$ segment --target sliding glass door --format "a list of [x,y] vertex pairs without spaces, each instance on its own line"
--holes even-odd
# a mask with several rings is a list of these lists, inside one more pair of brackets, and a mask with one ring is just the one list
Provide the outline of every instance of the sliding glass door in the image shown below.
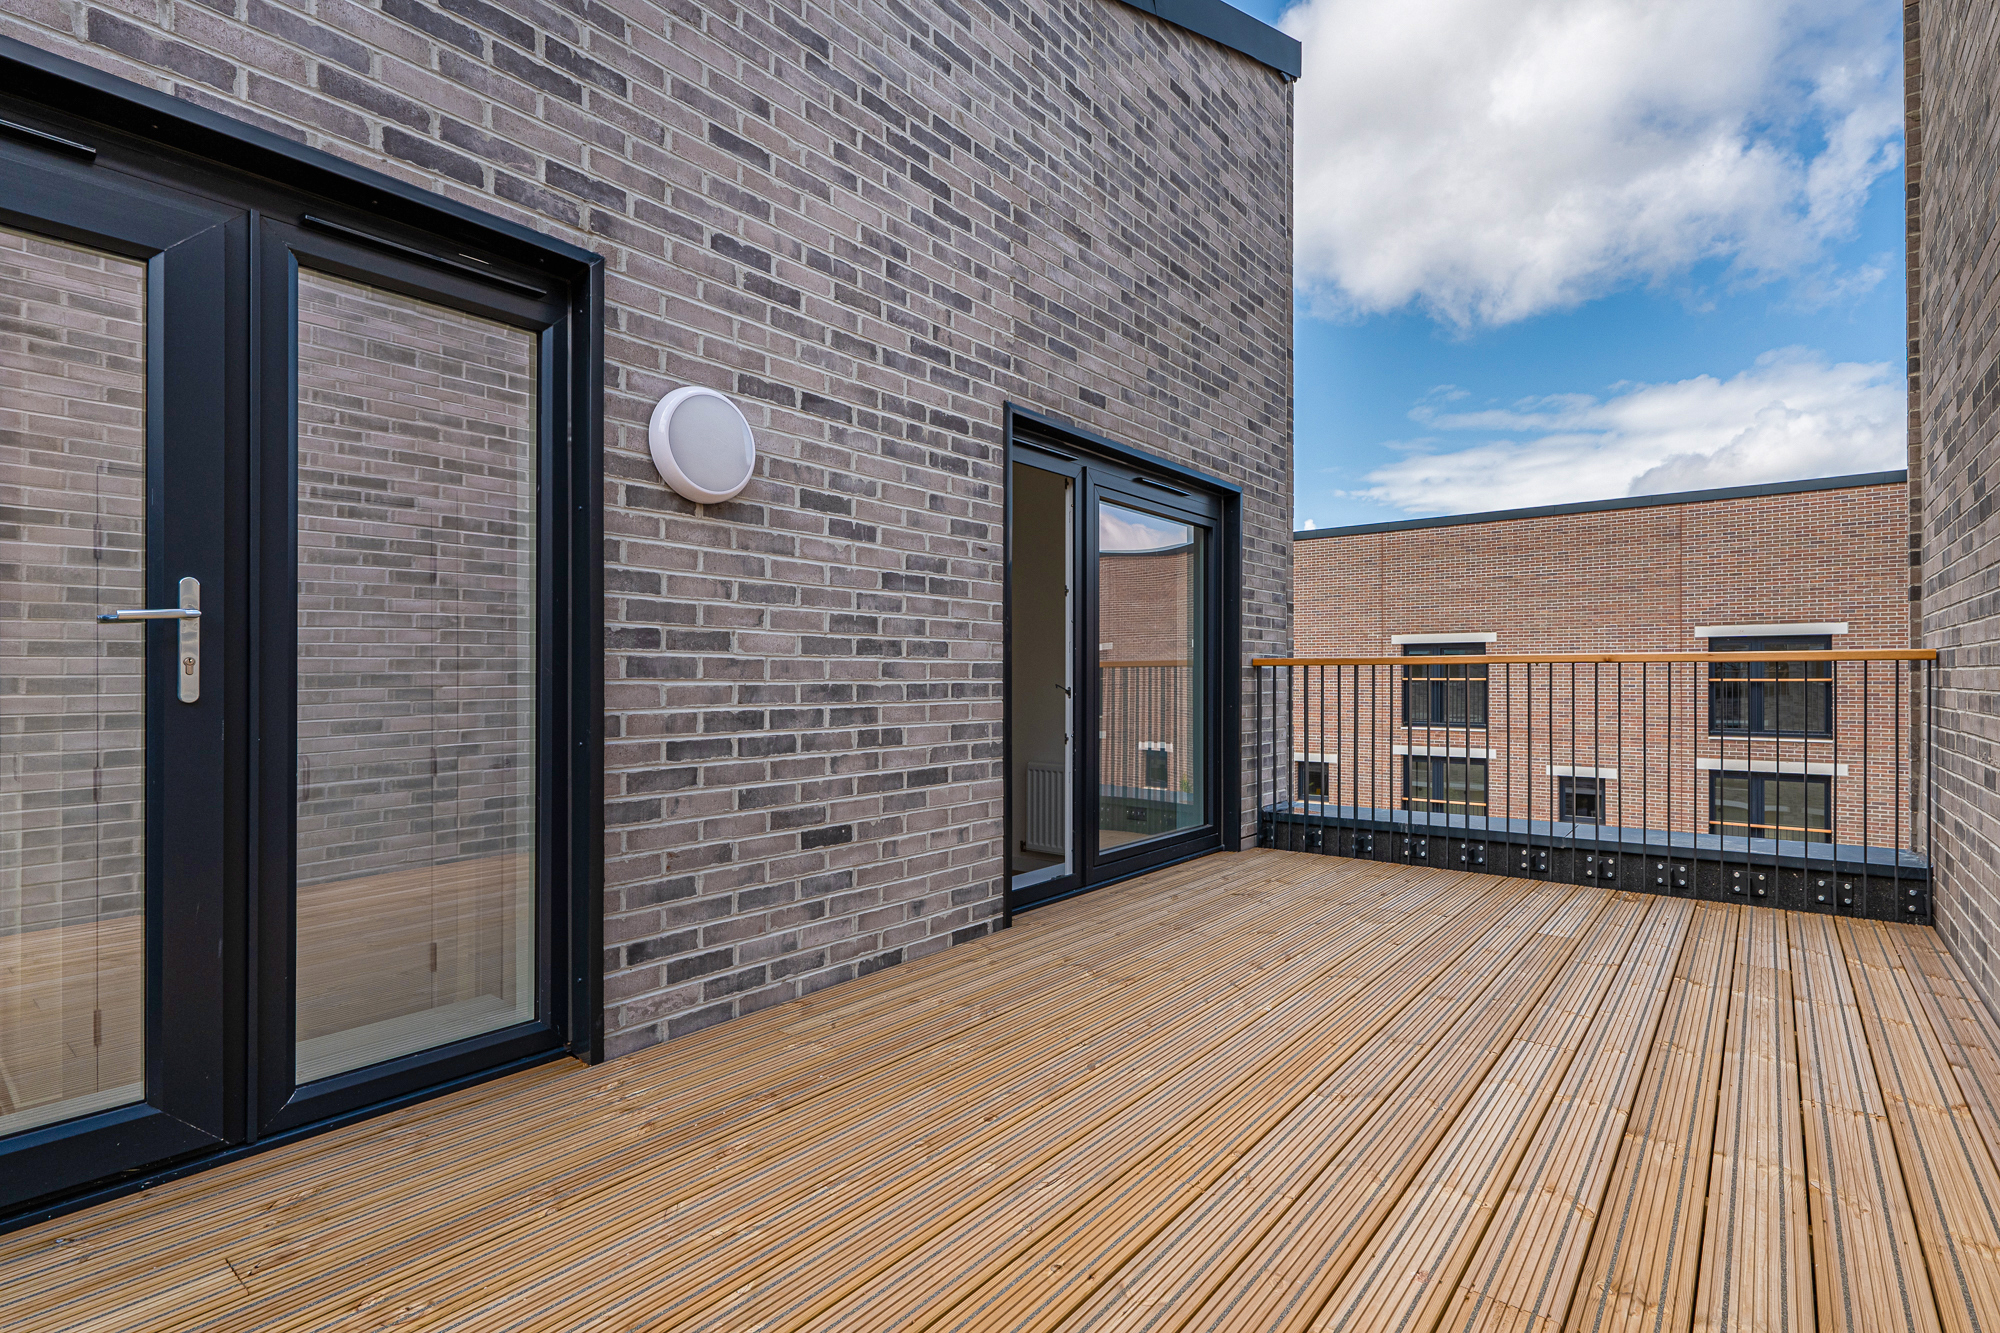
[[1225,606],[1224,530],[1233,496],[1179,470],[1128,460],[1099,443],[1024,424],[1017,411],[1009,468],[1008,543],[1008,754],[1010,901],[1015,908],[1034,905],[1222,845],[1227,723],[1234,721],[1224,699],[1222,661],[1234,634]]

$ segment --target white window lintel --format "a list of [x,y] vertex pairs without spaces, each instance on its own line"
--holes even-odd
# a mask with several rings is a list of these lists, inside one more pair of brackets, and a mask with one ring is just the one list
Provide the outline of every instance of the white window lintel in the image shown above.
[[1752,760],[1726,759],[1710,756],[1697,756],[1696,769],[1704,771],[1769,773],[1784,775],[1848,776],[1849,766],[1845,763],[1806,762],[1793,760]]
[[1849,622],[1801,622],[1795,623],[1753,624],[1698,626],[1691,631],[1695,638],[1722,638],[1803,635],[1844,635],[1850,633]]
[[1493,643],[1497,641],[1497,632],[1457,632],[1453,633],[1436,633],[1392,635],[1390,641],[1392,646],[1465,643]]

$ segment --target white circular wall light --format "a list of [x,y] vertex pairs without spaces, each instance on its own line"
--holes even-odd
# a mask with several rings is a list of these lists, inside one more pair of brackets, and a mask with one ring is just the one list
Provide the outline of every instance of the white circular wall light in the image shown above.
[[742,492],[755,470],[755,444],[749,423],[738,407],[724,394],[704,387],[692,386],[679,389],[662,398],[652,413],[649,428],[650,451],[661,476],[682,497],[704,504],[723,503]]

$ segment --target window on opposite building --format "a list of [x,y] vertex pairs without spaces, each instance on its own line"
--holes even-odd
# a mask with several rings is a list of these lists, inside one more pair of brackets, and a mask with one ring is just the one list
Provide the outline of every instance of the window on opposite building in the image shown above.
[[1832,841],[1832,778],[1826,776],[1713,771],[1710,775],[1710,832],[1731,836],[1828,843]]
[[[1441,662],[1403,667],[1403,706],[1405,727],[1424,727],[1484,729],[1487,721],[1488,669],[1484,664],[1452,664]],[[1482,642],[1407,644],[1403,650],[1406,657],[1484,656],[1490,647]]]
[[[1833,662],[1713,662],[1709,664],[1709,734],[1767,737],[1830,737],[1833,733]],[[1819,635],[1714,638],[1709,641],[1710,652],[1801,652],[1830,650],[1830,636]]]
[[1559,819],[1565,822],[1601,823],[1603,818],[1600,785],[1598,777],[1563,776],[1559,778]]
[[1330,795],[1329,765],[1322,761],[1301,761],[1298,765],[1298,778],[1297,789],[1301,799],[1311,801],[1325,801]]
[[1454,815],[1484,815],[1486,811],[1487,763],[1486,759],[1415,755],[1404,757],[1404,808],[1412,812]]
[[1141,784],[1147,787],[1162,788],[1170,786],[1170,754],[1163,748],[1155,746],[1141,749],[1143,771]]

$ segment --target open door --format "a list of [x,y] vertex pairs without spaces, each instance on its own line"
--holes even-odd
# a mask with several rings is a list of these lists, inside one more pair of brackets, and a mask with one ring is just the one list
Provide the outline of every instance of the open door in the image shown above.
[[1008,515],[1007,709],[1009,909],[1032,906],[1216,849],[1235,814],[1227,756],[1233,752],[1235,702],[1224,667],[1235,640],[1225,559],[1234,493],[1170,465],[1048,430],[1016,410],[1010,432]]
[[1015,892],[1048,896],[1077,888],[1078,859],[1075,835],[1076,623],[1074,588],[1076,572],[1076,477],[1027,461],[1011,463],[1012,524],[1009,535],[1012,576],[1012,653],[1010,805],[1014,835],[1009,848],[1011,885]]

